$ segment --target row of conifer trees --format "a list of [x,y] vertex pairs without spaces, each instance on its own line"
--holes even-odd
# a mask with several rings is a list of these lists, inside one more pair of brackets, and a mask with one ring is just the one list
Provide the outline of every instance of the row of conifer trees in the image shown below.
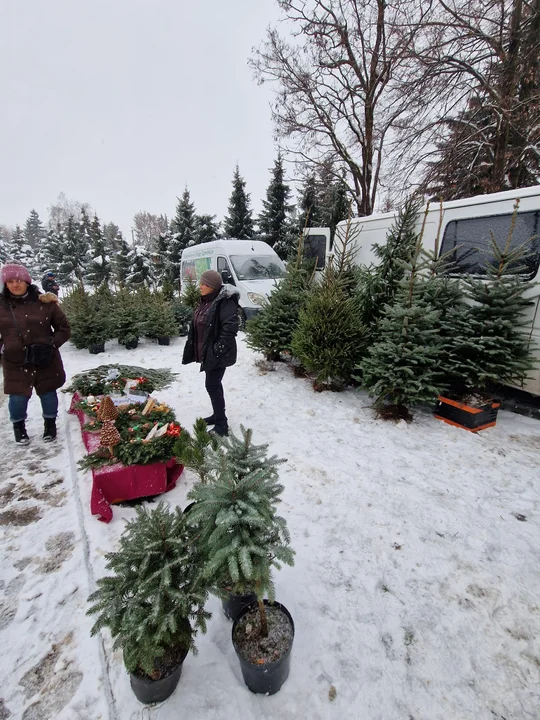
[[451,259],[430,252],[422,247],[422,237],[413,230],[420,207],[411,199],[401,211],[384,244],[375,249],[380,262],[375,266],[354,268],[351,262],[354,239],[348,232],[341,249],[326,267],[320,281],[315,281],[313,268],[299,257],[288,264],[286,276],[270,297],[268,303],[246,328],[248,346],[265,354],[267,360],[290,358],[298,367],[313,376],[315,389],[337,389],[351,383],[358,384],[374,398],[374,407],[381,416],[411,418],[410,410],[419,404],[432,403],[442,393],[457,399],[486,394],[496,385],[523,382],[533,365],[531,339],[524,331],[523,311],[530,302],[522,296],[532,284],[524,281],[521,269],[528,247],[512,248],[512,232],[499,244],[492,238],[493,261],[489,264],[485,278],[452,275]]
[[76,286],[62,301],[63,308],[67,315],[72,329],[71,339],[75,346],[80,349],[98,345],[112,339],[117,339],[119,343],[130,346],[141,338],[157,339],[185,334],[193,309],[185,302],[191,302],[193,307],[193,291],[190,298],[179,299],[162,292],[153,292],[144,285],[136,289],[122,286],[115,293],[106,282],[101,284],[95,292],[91,293],[81,285]]

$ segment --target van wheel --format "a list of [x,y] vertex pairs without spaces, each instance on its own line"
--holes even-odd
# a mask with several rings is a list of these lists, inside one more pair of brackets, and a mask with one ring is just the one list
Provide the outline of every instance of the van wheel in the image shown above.
[[238,317],[239,329],[241,330],[245,330],[245,328],[247,320],[246,315],[244,311],[240,306],[238,309]]

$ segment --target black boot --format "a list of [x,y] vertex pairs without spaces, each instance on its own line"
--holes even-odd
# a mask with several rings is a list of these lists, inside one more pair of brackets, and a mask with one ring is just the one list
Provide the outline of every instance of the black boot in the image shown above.
[[44,442],[50,442],[56,439],[57,435],[56,422],[56,418],[44,418],[44,431],[43,438]]
[[228,437],[228,425],[226,424],[216,424],[212,430],[210,430],[210,433],[220,436],[224,437]]
[[204,418],[203,418],[206,424],[209,425],[214,425],[215,423],[215,416],[212,414],[211,416]]
[[30,442],[25,426],[25,421],[21,420],[13,423],[14,434],[16,442],[22,445],[26,445]]

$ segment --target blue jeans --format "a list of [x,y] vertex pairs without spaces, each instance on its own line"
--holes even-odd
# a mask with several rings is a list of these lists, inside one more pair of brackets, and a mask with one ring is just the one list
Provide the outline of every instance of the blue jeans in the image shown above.
[[[9,395],[8,406],[10,415],[10,419],[12,423],[18,422],[26,419],[27,415],[27,407],[30,397],[23,395]],[[43,418],[51,419],[57,417],[58,405],[58,397],[56,391],[52,391],[38,396],[41,402]]]

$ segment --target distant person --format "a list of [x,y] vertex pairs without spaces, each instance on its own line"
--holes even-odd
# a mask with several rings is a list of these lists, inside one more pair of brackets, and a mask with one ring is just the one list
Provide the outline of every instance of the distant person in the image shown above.
[[58,406],[57,390],[64,384],[66,378],[59,349],[70,337],[70,326],[59,304],[57,296],[52,293],[43,293],[33,284],[28,270],[20,264],[5,264],[0,271],[0,280],[5,284],[0,297],[0,338],[3,343],[2,361],[4,381],[4,393],[9,396],[8,407],[16,442],[25,445],[29,442],[25,424],[28,402],[34,389],[40,398],[44,423],[43,441],[49,442],[57,437],[56,421]]
[[42,288],[45,293],[51,292],[58,296],[59,292],[59,285],[55,275],[52,271],[48,271],[42,280]]
[[206,372],[205,386],[211,401],[213,414],[205,419],[206,424],[214,426],[212,432],[221,436],[228,436],[228,421],[225,410],[225,403],[222,382],[226,368],[235,364],[237,357],[236,337],[238,330],[238,304],[239,294],[237,289],[231,286],[224,287],[220,274],[214,270],[208,270],[202,273],[200,280],[200,289],[201,297],[193,315],[183,355],[182,365],[194,362],[201,363],[201,370]]

